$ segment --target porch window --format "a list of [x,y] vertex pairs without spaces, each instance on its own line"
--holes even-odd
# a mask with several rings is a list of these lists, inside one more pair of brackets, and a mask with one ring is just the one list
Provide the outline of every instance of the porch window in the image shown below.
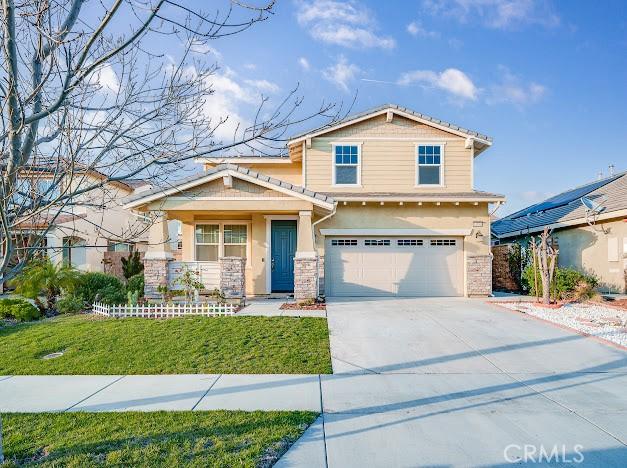
[[237,257],[246,258],[247,232],[247,226],[242,224],[231,225],[225,224],[223,227],[224,251],[224,255]]
[[219,254],[219,233],[220,229],[218,224],[197,224],[195,230],[195,255],[197,261],[217,261]]

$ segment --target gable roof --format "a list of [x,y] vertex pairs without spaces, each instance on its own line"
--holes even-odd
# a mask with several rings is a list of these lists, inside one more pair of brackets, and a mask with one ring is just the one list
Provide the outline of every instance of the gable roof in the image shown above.
[[331,197],[321,193],[311,191],[284,181],[270,177],[234,164],[221,164],[210,170],[175,182],[170,187],[156,187],[129,198],[124,208],[129,209],[135,208],[203,184],[228,175],[259,185],[309,201],[315,205],[327,209],[332,209],[335,203]]
[[352,114],[339,121],[326,125],[295,135],[288,142],[288,146],[300,141],[318,136],[378,115],[384,114],[390,111],[400,116],[426,124],[463,137],[475,139],[487,146],[492,145],[492,138],[488,136],[430,116],[409,109],[395,104],[384,104],[359,113]]
[[492,223],[492,233],[499,238],[515,237],[529,233],[541,231],[545,226],[557,227],[577,225],[586,223],[586,210],[579,199],[584,196],[601,203],[606,208],[596,219],[606,219],[620,216],[623,211],[627,217],[627,171],[602,179],[576,187],[518,211]]

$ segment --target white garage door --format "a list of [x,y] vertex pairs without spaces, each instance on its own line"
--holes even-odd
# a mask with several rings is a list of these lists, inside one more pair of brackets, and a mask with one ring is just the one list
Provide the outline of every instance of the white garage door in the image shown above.
[[459,237],[440,238],[430,237],[333,237],[327,239],[325,254],[325,279],[326,295],[332,296],[463,296],[463,239]]

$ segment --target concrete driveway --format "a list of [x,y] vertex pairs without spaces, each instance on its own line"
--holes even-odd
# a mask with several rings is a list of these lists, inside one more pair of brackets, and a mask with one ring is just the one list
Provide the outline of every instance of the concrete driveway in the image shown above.
[[321,377],[323,416],[319,421],[281,462],[281,466],[300,465],[306,447],[324,445],[325,460],[318,463],[334,467],[399,466],[506,466],[512,462],[573,465],[583,456],[583,466],[627,466],[627,352],[478,300],[456,299],[376,299],[369,300],[329,300],[328,314],[334,375]]

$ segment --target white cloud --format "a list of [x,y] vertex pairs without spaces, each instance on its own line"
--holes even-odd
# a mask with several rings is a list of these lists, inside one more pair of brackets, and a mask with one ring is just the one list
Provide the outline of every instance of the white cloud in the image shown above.
[[340,56],[337,62],[322,71],[323,77],[337,86],[344,91],[349,91],[349,85],[357,76],[361,71],[357,65],[349,63],[347,59],[343,56]]
[[415,37],[436,38],[440,36],[437,31],[430,31],[425,29],[422,25],[420,21],[413,21],[408,24],[406,29],[409,34]]
[[304,71],[309,71],[310,69],[310,64],[308,60],[304,57],[300,57],[298,60],[298,63]]
[[210,46],[204,42],[196,40],[191,42],[190,47],[190,51],[194,53],[205,55],[213,55],[219,62],[222,58],[222,54],[216,49]]
[[121,86],[117,75],[110,63],[104,63],[104,64],[95,69],[87,80],[88,84],[99,86],[104,92],[111,92],[116,94],[120,92],[120,88]]
[[257,67],[256,64],[252,63],[247,63],[243,65],[244,68],[248,70],[256,70]]
[[490,28],[503,29],[517,28],[525,25],[534,24],[546,27],[554,27],[560,25],[560,19],[546,0],[423,0],[423,5],[425,10],[436,16],[446,16],[451,17],[461,23],[473,22],[477,21]]
[[490,92],[487,98],[487,103],[492,104],[509,103],[520,107],[537,102],[546,94],[546,87],[535,82],[524,83],[520,78],[510,72],[508,68],[502,66],[500,67],[501,76],[501,82],[491,87]]
[[255,109],[261,102],[261,93],[275,93],[280,90],[277,85],[266,80],[241,79],[232,69],[226,67],[223,71],[219,71],[207,78],[211,85],[214,92],[205,98],[204,112],[206,116],[211,118],[214,126],[227,117],[227,121],[218,127],[214,135],[218,139],[226,141],[232,140],[239,123],[239,132],[251,123],[244,116],[249,109]]
[[388,36],[378,35],[372,13],[366,8],[352,0],[346,1],[324,0],[314,0],[298,2],[297,20],[300,25],[306,29],[313,38],[326,43],[352,48],[377,48],[390,49],[396,46],[395,40]]
[[434,87],[442,90],[454,96],[469,100],[476,100],[478,96],[478,89],[470,78],[462,71],[454,68],[450,68],[441,72],[437,72],[429,70],[416,70],[407,72],[402,74],[396,82],[400,85],[406,85],[417,84],[428,87]]

